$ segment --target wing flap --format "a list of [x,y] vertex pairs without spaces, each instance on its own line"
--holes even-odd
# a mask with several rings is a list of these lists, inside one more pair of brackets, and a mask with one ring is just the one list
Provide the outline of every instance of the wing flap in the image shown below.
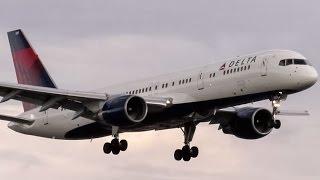
[[6,115],[1,115],[0,113],[0,120],[12,122],[23,124],[31,125],[31,124],[35,121],[27,119],[23,118],[10,116]]
[[0,95],[4,96],[14,91],[20,90],[21,92],[16,95],[15,97],[23,96],[23,94],[30,94],[27,97],[34,95],[38,96],[41,95],[41,97],[36,98],[40,98],[44,96],[43,100],[44,99],[49,96],[62,96],[71,99],[81,101],[90,99],[93,100],[106,100],[108,97],[108,95],[103,93],[86,92],[65,90],[52,88],[34,86],[18,84],[0,83]]
[[43,87],[16,84],[0,83],[0,96],[3,96],[2,102],[9,101],[7,100],[12,99],[20,101],[27,102],[41,106],[45,106],[41,109],[44,110],[48,109],[61,106],[67,109],[78,111],[81,106],[84,103],[107,100],[108,99],[108,95],[101,93],[85,92],[77,91],[73,91],[58,89]]

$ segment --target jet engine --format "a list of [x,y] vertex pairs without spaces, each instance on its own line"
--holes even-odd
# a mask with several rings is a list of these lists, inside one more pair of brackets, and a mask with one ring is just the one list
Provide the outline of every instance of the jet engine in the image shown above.
[[136,96],[128,95],[123,95],[125,96],[114,97],[105,102],[98,116],[100,120],[101,120],[108,124],[115,126],[129,126],[142,122],[145,118],[147,114],[148,108],[148,107],[144,99],[140,97]]
[[244,139],[256,139],[261,138],[269,134],[272,130],[274,126],[274,122],[272,114],[269,110],[260,108],[255,108],[247,107],[249,108],[244,108],[238,109],[233,117],[232,116],[227,124],[227,125],[222,126],[222,129],[224,133],[228,134],[232,134],[236,136],[237,137]]

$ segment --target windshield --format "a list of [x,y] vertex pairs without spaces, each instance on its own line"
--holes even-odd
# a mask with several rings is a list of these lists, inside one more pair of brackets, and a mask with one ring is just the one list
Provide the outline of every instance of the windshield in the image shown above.
[[284,59],[286,60],[282,60],[279,62],[279,66],[286,66],[294,64],[297,65],[308,65],[312,66],[311,65],[307,60],[301,59]]

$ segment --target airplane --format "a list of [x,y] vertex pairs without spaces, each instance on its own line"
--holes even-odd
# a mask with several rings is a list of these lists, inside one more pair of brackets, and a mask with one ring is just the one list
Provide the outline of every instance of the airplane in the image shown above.
[[[136,81],[92,91],[76,91],[60,89],[55,83],[21,29],[8,32],[8,36],[18,83],[0,83],[0,95],[2,99],[0,103],[4,103],[10,100],[17,100],[23,103],[24,112],[17,116],[0,115],[0,120],[9,121],[8,127],[17,132],[29,135],[55,139],[72,140],[81,140],[113,136],[112,141],[104,144],[103,149],[104,153],[117,155],[128,148],[128,142],[119,138],[120,133],[173,129],[181,129],[184,136],[184,146],[174,151],[174,159],[187,161],[198,156],[199,150],[196,146],[190,147],[197,127],[200,123],[208,123],[212,125],[219,125],[218,129],[225,133],[242,139],[253,140],[262,138],[270,134],[273,129],[279,129],[282,122],[275,117],[279,115],[307,115],[308,111],[296,112],[286,112],[279,109],[281,101],[286,100],[287,96],[308,89],[317,82],[318,74],[316,70],[304,56],[297,52],[286,50],[270,50],[227,59],[223,61],[215,62],[187,70]],[[241,105],[264,100],[271,100],[272,110],[259,107],[235,107]]]

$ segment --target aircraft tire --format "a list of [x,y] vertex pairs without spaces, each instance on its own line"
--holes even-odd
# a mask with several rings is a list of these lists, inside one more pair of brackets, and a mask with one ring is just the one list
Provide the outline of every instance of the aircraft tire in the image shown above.
[[181,160],[183,156],[182,151],[181,149],[177,149],[174,154],[174,156],[175,160],[180,161]]
[[199,153],[199,149],[195,146],[193,146],[190,151],[191,156],[192,158],[196,158],[197,157]]
[[103,149],[104,153],[109,154],[110,154],[112,150],[111,145],[110,143],[105,143],[103,147]]
[[274,128],[276,129],[280,129],[281,125],[281,121],[279,120],[275,120],[274,123]]
[[121,140],[120,143],[119,147],[120,145],[120,150],[122,151],[126,151],[128,147],[128,144],[126,140]]

